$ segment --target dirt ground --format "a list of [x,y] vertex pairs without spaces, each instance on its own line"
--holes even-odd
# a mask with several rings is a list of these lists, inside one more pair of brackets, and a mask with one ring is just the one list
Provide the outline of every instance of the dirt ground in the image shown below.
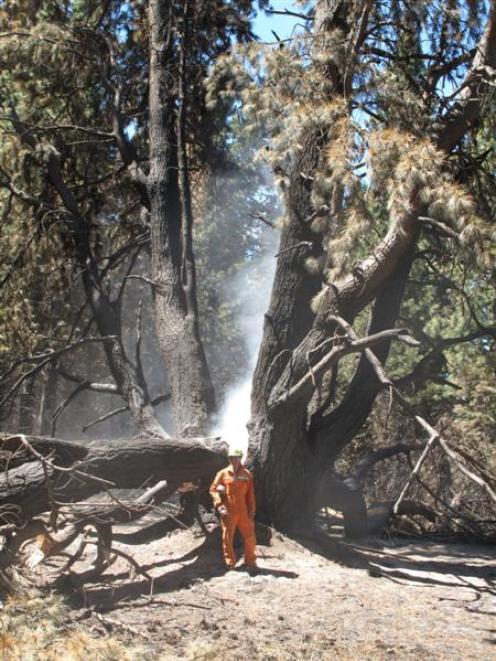
[[[251,577],[242,567],[226,573],[221,562],[219,529],[211,524],[206,538],[185,529],[154,541],[146,541],[146,532],[125,528],[117,529],[116,548],[133,557],[141,565],[139,570],[121,557],[98,579],[88,580],[81,587],[76,574],[57,584],[69,597],[72,617],[93,636],[111,636],[160,658],[215,659],[224,658],[269,659],[496,659],[496,552],[492,547],[435,544],[426,542],[374,541],[361,546],[324,536],[317,542],[296,542],[273,532],[258,548],[260,573]],[[39,583],[50,589],[62,561],[54,558],[37,570]],[[95,552],[91,549],[73,569],[74,574],[87,571]]]

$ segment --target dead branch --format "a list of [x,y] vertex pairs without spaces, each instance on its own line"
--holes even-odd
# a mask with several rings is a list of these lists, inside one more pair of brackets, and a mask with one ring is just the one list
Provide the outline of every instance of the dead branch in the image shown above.
[[80,470],[80,466],[87,462],[80,461],[70,466],[66,467],[54,464],[50,458],[43,455],[33,447],[24,434],[17,434],[14,438],[18,440],[26,449],[29,453],[41,462],[45,474],[48,475],[48,469],[51,475],[56,472],[72,474],[84,480],[87,479],[94,481],[105,487],[111,487],[116,485],[113,482],[90,474],[84,471]]
[[[395,399],[401,406],[429,435],[429,440],[416,467],[415,476],[434,442],[437,441],[444,451],[452,460],[461,472],[484,489],[491,499],[496,503],[496,493],[484,479],[469,469],[461,458],[457,457],[445,439],[442,438],[439,432],[428,423],[422,416],[418,415],[412,406],[394,385],[385,372],[382,364],[372,351],[368,345],[365,350],[365,354],[374,370],[379,381],[383,386],[387,386]],[[345,320],[338,317],[332,317],[348,334],[352,338],[354,342],[358,342],[358,337],[351,326]],[[405,487],[397,502],[400,502],[406,492]],[[407,489],[410,481],[405,485]]]
[[0,507],[13,505],[20,508],[23,519],[27,520],[46,511],[51,507],[47,495],[44,467],[57,478],[55,494],[57,508],[63,503],[82,501],[109,488],[126,489],[140,489],[152,479],[156,481],[167,480],[168,485],[165,491],[171,493],[184,482],[196,482],[201,479],[208,480],[226,464],[225,444],[217,439],[198,438],[194,439],[168,439],[146,436],[124,440],[118,439],[91,441],[68,441],[39,437],[0,434],[1,450],[12,451],[22,448],[32,460],[10,469],[5,473],[0,473]]
[[161,285],[151,279],[146,277],[142,275],[133,275],[135,274],[126,276],[127,281],[128,280],[133,279],[139,280],[148,284],[155,288]]
[[57,421],[66,408],[76,399],[78,395],[85,391],[89,390],[99,392],[113,393],[118,394],[117,386],[110,384],[103,384],[93,383],[89,381],[84,381],[78,384],[74,390],[69,394],[67,398],[60,403],[55,410],[52,416],[52,423],[51,432],[54,436],[56,432]]
[[129,625],[114,619],[109,618],[108,616],[104,616],[100,613],[95,613],[96,618],[104,625],[107,630],[117,629],[121,629],[129,634],[147,639],[149,638],[144,632]]
[[[65,520],[72,522],[63,529],[62,533],[50,533],[46,527],[42,534],[38,533],[38,546],[28,559],[26,563],[28,567],[33,568],[51,556],[62,554],[65,548],[75,540],[88,523],[96,527],[97,533],[100,537],[100,530],[107,527],[110,531],[107,537],[112,540],[110,525],[115,520],[111,517],[119,511],[126,511],[131,515],[141,515],[150,510],[150,505],[155,495],[167,486],[167,482],[162,480],[133,499],[122,500],[109,490],[102,494],[107,496],[107,501],[98,496],[101,500],[90,499],[81,503],[70,504],[60,508],[58,513],[64,516]],[[68,570],[77,560],[81,555],[84,549],[89,543],[86,530],[75,553],[70,559],[64,570]],[[101,552],[102,546],[101,539],[98,543]],[[104,563],[102,563],[100,569],[104,568]]]
[[281,255],[291,251],[296,250],[299,248],[311,248],[313,245],[311,241],[301,241],[275,254],[275,258],[279,257]]
[[[314,382],[326,371],[331,367],[338,363],[344,356],[352,353],[367,352],[369,347],[381,342],[386,339],[393,338],[402,340],[410,344],[414,343],[419,344],[409,336],[408,336],[405,329],[391,329],[379,332],[364,338],[358,338],[349,324],[338,317],[329,317],[344,327],[349,337],[343,336],[343,342],[340,346],[334,347],[295,384],[289,388],[272,402],[268,401],[271,407],[275,407],[311,392]],[[384,376],[384,382],[390,383]]]
[[124,412],[129,411],[129,407],[125,405],[117,408],[91,421],[82,427],[82,431],[85,432],[90,428],[107,420],[119,414]]
[[465,474],[469,479],[475,482],[484,489],[491,499],[496,503],[496,493],[483,478],[477,475],[467,467],[463,460],[459,457],[456,454],[450,447],[446,440],[439,436],[439,443],[446,453],[452,460],[461,472]]
[[423,451],[408,478],[404,486],[393,507],[393,513],[398,514],[400,506],[406,494],[411,483],[417,476],[423,463],[434,444],[439,440],[439,436],[437,434],[433,434],[429,439]]
[[48,352],[31,357],[16,360],[0,378],[0,383],[13,373],[16,367],[22,364],[28,363],[37,362],[37,365],[19,377],[7,392],[0,400],[0,407],[4,406],[7,401],[18,391],[23,382],[39,373],[46,366],[60,356],[68,352],[75,350],[88,343],[101,342],[106,342],[110,340],[116,340],[115,336],[107,336],[99,338],[82,338],[71,344],[61,349]]
[[263,11],[267,14],[272,15],[279,15],[300,18],[305,21],[309,21],[314,19],[314,14],[310,11],[306,14],[288,10],[288,9],[281,10],[277,10],[270,8],[268,8]]
[[23,364],[30,363],[34,363],[46,360],[50,361],[55,359],[66,353],[77,349],[84,344],[105,342],[111,340],[117,340],[116,336],[106,336],[104,337],[82,337],[68,345],[58,350],[50,350],[44,353],[37,354],[16,360],[12,363],[5,373],[0,376],[0,382],[4,381],[9,376],[13,373],[16,368]]
[[278,229],[275,223],[272,221],[266,218],[265,214],[259,213],[249,212],[248,215],[249,217],[254,219],[259,220],[268,226],[272,229]]
[[[89,428],[107,420],[116,415],[120,414],[124,412],[129,411],[129,407],[126,404],[113,410],[97,418],[83,426],[82,429],[83,432],[87,431]],[[154,398],[151,402],[152,406],[156,406],[162,403],[171,399],[171,393],[167,393]]]
[[144,390],[146,398],[149,400],[149,396],[144,373],[141,357],[142,331],[142,301],[139,299],[138,306],[138,311],[136,323],[136,332],[135,355],[135,361],[137,376]]
[[386,459],[402,454],[407,454],[416,451],[421,450],[424,446],[411,444],[398,443],[396,445],[371,451],[365,454],[359,461],[351,475],[349,476],[358,482],[363,483],[367,476],[369,470],[377,463]]

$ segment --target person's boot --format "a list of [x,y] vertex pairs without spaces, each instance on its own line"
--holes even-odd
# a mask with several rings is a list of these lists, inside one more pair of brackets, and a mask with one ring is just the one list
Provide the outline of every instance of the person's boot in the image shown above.
[[259,567],[255,564],[253,565],[245,565],[247,573],[251,576],[254,576],[258,574],[260,570]]

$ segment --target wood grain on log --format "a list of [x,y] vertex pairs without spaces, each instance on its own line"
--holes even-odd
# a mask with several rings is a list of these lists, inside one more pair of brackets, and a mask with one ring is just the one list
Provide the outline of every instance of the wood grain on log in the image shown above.
[[[21,507],[23,516],[28,519],[50,509],[50,498],[47,475],[51,484],[52,496],[58,504],[83,500],[94,494],[102,491],[102,482],[94,479],[81,477],[83,473],[112,483],[118,489],[136,489],[151,486],[160,480],[167,480],[164,496],[173,492],[184,482],[196,482],[208,480],[227,463],[226,445],[218,439],[199,438],[191,439],[168,439],[145,436],[129,439],[106,439],[90,441],[68,441],[44,437],[23,437],[35,451],[46,458],[46,462],[30,457],[28,461],[9,470],[5,466],[0,478],[0,507],[14,504]],[[23,439],[18,435],[0,434],[0,449],[14,453],[23,446]],[[77,469],[77,474],[66,470],[71,467]]]

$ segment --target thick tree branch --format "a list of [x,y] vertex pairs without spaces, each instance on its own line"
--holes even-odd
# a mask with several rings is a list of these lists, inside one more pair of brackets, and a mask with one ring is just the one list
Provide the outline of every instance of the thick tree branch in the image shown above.
[[[405,329],[390,329],[359,339],[354,333],[349,325],[343,320],[339,320],[340,325],[347,325],[347,336],[342,336],[340,346],[335,346],[315,365],[311,367],[307,374],[285,392],[274,400],[268,402],[271,409],[288,402],[293,404],[296,399],[310,396],[315,386],[316,381],[328,370],[335,365],[346,355],[353,353],[367,352],[369,347],[388,339],[396,338],[410,344],[416,342],[406,334]],[[339,317],[335,317],[336,322]]]
[[167,480],[169,493],[173,492],[184,482],[195,482],[202,478],[209,480],[216,471],[226,464],[225,447],[223,442],[203,438],[174,440],[161,438],[143,437],[125,440],[67,441],[56,439],[2,434],[0,440],[2,450],[14,452],[21,448],[27,449],[34,461],[16,467],[0,475],[0,505],[15,504],[20,507],[26,520],[49,510],[50,498],[47,492],[44,465],[48,470],[53,486],[52,494],[58,503],[84,500],[114,484],[117,488],[128,489],[141,488],[152,480]]
[[369,471],[375,464],[389,458],[402,454],[407,454],[422,449],[422,446],[417,444],[411,444],[397,443],[399,444],[385,448],[378,449],[367,452],[359,461],[352,472],[349,477],[355,480],[359,483],[363,483],[367,477]]
[[474,124],[478,119],[481,107],[485,99],[489,87],[488,80],[493,81],[496,75],[496,0],[490,0],[488,18],[484,32],[476,49],[472,64],[466,76],[454,107],[449,113],[444,122],[444,126],[437,135],[437,143],[439,147],[447,151],[451,150]]

